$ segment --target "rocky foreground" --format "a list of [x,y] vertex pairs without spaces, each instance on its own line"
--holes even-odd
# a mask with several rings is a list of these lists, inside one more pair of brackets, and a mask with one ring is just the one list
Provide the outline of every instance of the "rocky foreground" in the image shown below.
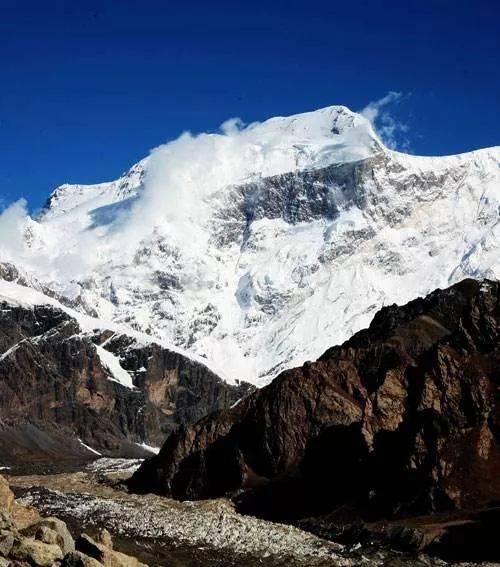
[[46,567],[56,566],[67,567],[97,567],[101,566],[118,567],[147,567],[135,558],[114,550],[112,537],[106,529],[101,529],[96,539],[83,532],[75,542],[65,522],[55,517],[41,517],[35,508],[24,506],[16,502],[6,480],[0,476],[0,567],[25,567],[29,566]]

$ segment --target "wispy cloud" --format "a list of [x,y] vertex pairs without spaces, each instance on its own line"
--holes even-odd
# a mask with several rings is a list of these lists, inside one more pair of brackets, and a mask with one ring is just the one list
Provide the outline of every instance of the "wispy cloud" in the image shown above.
[[375,101],[371,102],[359,112],[370,121],[386,146],[392,149],[404,151],[410,151],[410,143],[407,135],[408,129],[408,125],[398,120],[386,108],[398,103],[404,98],[402,92],[389,91],[385,96]]

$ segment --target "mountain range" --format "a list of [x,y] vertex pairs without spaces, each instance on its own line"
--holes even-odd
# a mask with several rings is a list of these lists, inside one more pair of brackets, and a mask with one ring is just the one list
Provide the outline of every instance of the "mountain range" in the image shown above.
[[[461,559],[498,560],[494,536],[500,495],[499,406],[500,146],[444,158],[415,156],[388,149],[367,118],[341,106],[245,125],[235,118],[224,123],[216,133],[186,134],[157,148],[114,181],[92,185],[63,185],[55,189],[40,212],[29,215],[22,200],[0,213],[0,465],[14,474],[54,471],[83,479],[88,461],[98,459],[95,470],[110,466],[107,457],[125,457],[125,476],[147,458],[126,485],[139,503],[145,491],[184,500],[229,498],[237,512],[296,525],[340,544],[384,544]],[[124,464],[115,458],[111,470]]]

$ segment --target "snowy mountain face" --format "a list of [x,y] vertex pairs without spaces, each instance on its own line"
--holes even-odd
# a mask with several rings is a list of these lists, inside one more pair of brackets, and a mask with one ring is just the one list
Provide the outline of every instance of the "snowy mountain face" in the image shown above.
[[18,204],[5,211],[0,219],[0,261],[11,262],[23,271],[25,280],[37,282],[81,310],[128,325],[205,358],[220,375],[264,385],[284,369],[318,357],[329,347],[342,342],[367,324],[383,304],[401,303],[467,277],[500,278],[500,147],[450,157],[415,157],[386,149],[367,120],[343,107],[330,107],[318,111],[241,127],[236,120],[225,123],[220,134],[185,135],[155,150],[117,181],[90,186],[66,185],[55,190],[39,218],[28,218]]

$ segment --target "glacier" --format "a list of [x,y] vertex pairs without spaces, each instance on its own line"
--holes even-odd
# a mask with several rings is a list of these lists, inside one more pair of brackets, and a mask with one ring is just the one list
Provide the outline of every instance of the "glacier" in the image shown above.
[[225,122],[218,133],[188,134],[157,148],[116,181],[92,185],[64,185],[53,191],[40,215],[31,218],[18,203],[0,215],[0,262],[17,266],[23,284],[44,290],[78,311],[129,327],[190,353],[230,381],[241,379],[262,387],[283,370],[317,358],[330,346],[341,343],[367,324],[382,305],[405,302],[468,277],[498,279],[500,275],[500,147],[494,147],[454,156],[426,157],[403,154],[386,147],[367,119],[340,105],[245,126],[235,119]]

